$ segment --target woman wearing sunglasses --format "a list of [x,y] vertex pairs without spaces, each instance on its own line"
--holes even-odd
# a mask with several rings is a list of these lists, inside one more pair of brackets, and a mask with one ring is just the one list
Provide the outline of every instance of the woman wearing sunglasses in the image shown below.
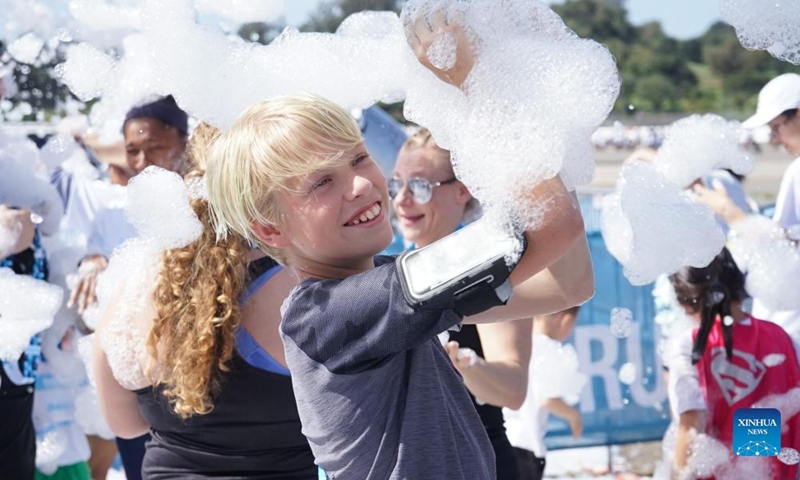
[[[528,368],[531,352],[532,326],[530,319],[508,322],[462,326],[459,332],[448,331],[449,339],[445,346],[454,364],[463,377],[495,452],[498,480],[519,479],[514,451],[506,435],[501,407],[517,409],[522,405],[527,392]],[[412,135],[400,150],[392,178],[388,182],[389,192],[403,237],[413,248],[426,246],[457,230],[469,219],[474,219],[479,206],[465,186],[455,178],[448,151],[437,146],[428,130],[423,129]]]

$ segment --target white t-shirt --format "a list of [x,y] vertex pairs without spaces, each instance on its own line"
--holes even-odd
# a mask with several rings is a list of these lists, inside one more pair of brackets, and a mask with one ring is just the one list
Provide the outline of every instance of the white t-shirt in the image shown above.
[[574,347],[569,344],[563,344],[540,333],[534,333],[532,354],[529,369],[528,389],[526,399],[519,410],[503,409],[507,436],[512,446],[530,451],[540,458],[544,458],[547,452],[544,440],[546,434],[549,413],[543,406],[544,401],[551,398],[563,398],[568,403],[576,403],[581,390],[588,380],[586,375],[578,371],[578,358]]
[[[800,156],[788,167],[783,177],[776,202],[773,220],[785,229],[800,225]],[[796,347],[800,344],[800,310],[778,311],[773,311],[754,298],[752,311],[752,315],[756,318],[770,321],[779,325],[788,333]]]
[[[86,178],[63,170],[54,171],[51,181],[66,201],[64,207],[64,215],[61,225],[61,234],[65,241],[71,245],[83,248],[87,246],[88,241],[92,234],[94,222],[99,212],[107,208],[120,208],[124,203],[126,195],[126,187],[115,185],[103,180]],[[102,247],[97,245],[96,249],[101,251]],[[100,239],[95,241],[101,243]],[[98,251],[93,253],[103,253]]]
[[665,365],[669,370],[668,395],[673,418],[677,419],[680,414],[693,410],[706,410],[707,408],[700,385],[696,366],[691,363],[693,340],[693,328],[687,328],[674,334],[670,339],[665,350]]
[[124,214],[124,205],[115,205],[98,211],[94,219],[90,236],[87,243],[87,255],[96,254],[100,254],[108,258],[110,257],[116,247],[121,245],[125,240],[138,236],[134,227],[127,219]]

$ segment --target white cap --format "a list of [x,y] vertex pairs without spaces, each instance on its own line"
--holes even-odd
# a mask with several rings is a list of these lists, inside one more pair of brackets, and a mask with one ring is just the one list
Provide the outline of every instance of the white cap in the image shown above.
[[767,124],[777,117],[785,111],[800,107],[800,75],[793,73],[786,73],[775,78],[766,84],[759,93],[757,110],[756,114],[744,121],[741,125],[745,128],[756,128]]

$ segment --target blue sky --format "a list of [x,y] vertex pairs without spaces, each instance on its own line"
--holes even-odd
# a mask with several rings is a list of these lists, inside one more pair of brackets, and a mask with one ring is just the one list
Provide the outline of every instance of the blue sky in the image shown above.
[[[720,18],[718,0],[627,0],[627,8],[629,12],[629,19],[637,25],[654,20],[660,21],[665,31],[673,37],[683,39],[692,38],[702,35],[708,27]],[[321,0],[284,0],[287,22],[291,25],[297,26],[303,23],[310,12],[314,12]],[[549,3],[561,3],[550,0]]]

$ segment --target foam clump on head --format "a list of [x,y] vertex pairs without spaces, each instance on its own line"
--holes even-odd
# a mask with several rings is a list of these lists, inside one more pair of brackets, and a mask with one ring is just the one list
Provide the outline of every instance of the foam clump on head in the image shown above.
[[693,115],[677,121],[668,128],[664,142],[658,152],[653,163],[657,170],[666,178],[680,186],[685,188],[697,179],[717,169],[729,169],[740,175],[747,175],[753,170],[753,156],[739,146],[738,140],[740,133],[739,124],[712,114],[705,115]]
[[165,249],[182,247],[197,239],[202,232],[202,225],[190,206],[188,189],[182,178],[178,174],[156,167],[150,166],[129,181],[127,202],[125,208],[125,215],[138,232],[140,238],[154,241]]
[[642,285],[654,281],[659,275],[672,273],[685,266],[702,267],[708,264],[722,248],[725,242],[725,237],[718,225],[710,208],[696,203],[675,184],[661,176],[652,166],[642,163],[635,163],[625,166],[617,183],[617,191],[619,195],[619,210],[614,210],[615,204],[605,204],[603,212],[602,232],[611,252],[624,267],[624,274],[633,285]]
[[46,329],[52,325],[54,317],[61,305],[64,291],[59,287],[28,276],[15,274],[10,268],[0,268],[0,330],[2,334],[0,338],[0,360],[12,362],[17,360],[28,345],[32,336]]
[[758,216],[750,216],[733,224],[729,249],[739,269],[747,274],[745,287],[748,293],[769,308],[776,311],[800,309],[800,298],[797,294],[797,286],[800,282],[800,252],[795,242],[787,238],[784,231],[767,218]]
[[753,50],[766,50],[776,58],[789,62],[795,65],[800,65],[800,5],[797,1],[785,0],[720,0],[720,9],[723,19],[734,27],[740,42],[746,48]]
[[18,62],[26,64],[34,64],[44,45],[44,41],[33,32],[29,32],[8,45],[7,50],[10,55]]
[[[438,15],[457,20],[464,28],[477,53],[475,64],[464,85],[466,96],[458,102],[451,102],[443,93],[453,87],[420,83],[409,87],[405,117],[430,128],[438,143],[452,152],[455,172],[488,211],[507,212],[510,206],[520,207],[520,195],[542,181],[562,171],[569,189],[591,179],[593,166],[590,150],[591,131],[603,121],[613,106],[619,91],[619,78],[614,60],[606,48],[597,42],[577,37],[549,7],[541,2],[522,0],[501,3],[485,0],[466,2],[420,0],[408,2],[403,9],[402,20],[409,30]],[[517,214],[521,219],[530,217],[523,206]]]

